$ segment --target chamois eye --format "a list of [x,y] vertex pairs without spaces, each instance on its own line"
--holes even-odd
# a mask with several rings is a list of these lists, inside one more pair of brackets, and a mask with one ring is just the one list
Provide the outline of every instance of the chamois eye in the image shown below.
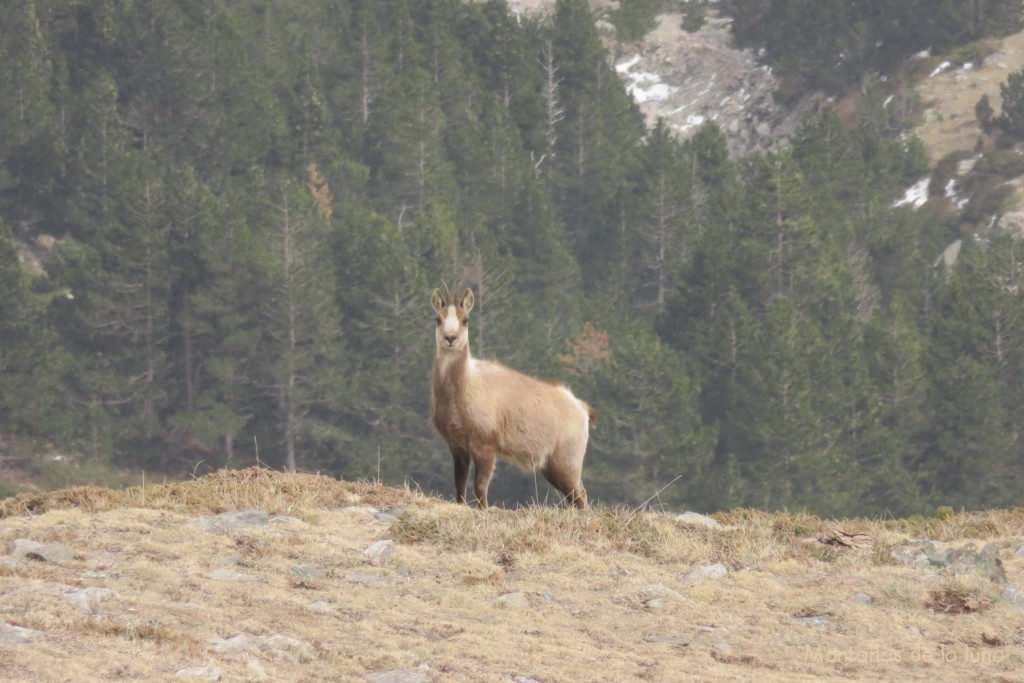
[[462,326],[465,327],[467,326],[469,321],[468,317],[467,317],[462,320]]

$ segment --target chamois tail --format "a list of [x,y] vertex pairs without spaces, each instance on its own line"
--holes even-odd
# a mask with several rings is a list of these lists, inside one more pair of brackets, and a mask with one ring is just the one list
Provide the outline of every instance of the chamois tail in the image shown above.
[[588,404],[580,399],[580,405],[584,408],[588,415],[589,427],[593,427],[596,423],[596,413],[594,409]]

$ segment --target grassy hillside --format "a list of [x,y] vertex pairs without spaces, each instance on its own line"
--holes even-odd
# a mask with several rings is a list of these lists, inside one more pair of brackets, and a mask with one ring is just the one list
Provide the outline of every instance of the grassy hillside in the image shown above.
[[[90,486],[0,500],[0,679],[21,681],[154,680],[291,680],[521,681],[732,680],[809,681],[827,678],[903,680],[1024,680],[1024,613],[989,579],[944,568],[916,568],[896,563],[890,551],[919,539],[935,540],[938,547],[995,544],[1011,585],[1024,586],[1024,510],[945,515],[945,519],[827,521],[805,515],[741,510],[715,516],[717,528],[652,511],[602,507],[584,512],[548,507],[480,512],[411,491],[313,476],[252,469],[220,472],[189,482],[114,491]],[[857,548],[821,542],[836,528],[856,535]],[[687,573],[719,562],[725,576],[693,579]],[[260,510],[238,519],[211,516],[233,510]]]

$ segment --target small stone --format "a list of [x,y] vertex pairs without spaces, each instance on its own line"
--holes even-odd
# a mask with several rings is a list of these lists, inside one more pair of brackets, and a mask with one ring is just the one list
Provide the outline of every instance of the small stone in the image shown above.
[[191,668],[182,669],[176,672],[175,677],[214,681],[218,681],[222,678],[219,670],[209,667],[189,667]]
[[43,562],[60,563],[71,561],[75,556],[74,550],[67,546],[59,543],[45,544],[27,539],[16,539],[12,545],[11,554],[16,558],[30,559]]
[[225,639],[215,638],[208,639],[208,643],[214,652],[220,654],[228,654],[230,655],[258,651],[260,648],[260,642],[249,636],[244,634],[240,634],[233,637]]
[[684,580],[711,579],[715,579],[722,578],[728,575],[728,570],[723,564],[717,563],[699,568],[688,573],[684,576]]
[[856,604],[870,604],[873,602],[873,598],[869,594],[862,592],[858,592],[853,595],[851,599]]
[[1017,608],[1024,609],[1024,592],[1013,586],[1007,586],[1002,592],[1001,596],[1007,603]]
[[312,603],[306,607],[307,611],[318,614],[331,614],[335,609],[328,603],[322,600],[319,600]]
[[62,600],[71,605],[80,611],[89,614],[94,613],[105,603],[120,597],[118,593],[113,589],[89,587],[65,593],[62,597]]
[[501,606],[510,607],[530,607],[530,602],[527,596],[522,592],[511,592],[498,596],[493,602]]
[[268,675],[265,669],[259,661],[255,659],[249,659],[246,664],[246,668],[251,671],[256,680],[267,680]]
[[381,566],[388,563],[394,556],[396,552],[396,547],[393,540],[388,539],[375,542],[365,549],[364,554],[371,565],[377,566]]
[[795,619],[799,622],[809,627],[820,628],[824,628],[828,626],[830,622],[830,618],[826,615],[809,615],[811,616],[798,617]]
[[374,512],[374,516],[377,521],[392,524],[400,521],[400,517],[405,511],[401,508],[389,506]]
[[722,524],[712,518],[705,515],[690,511],[687,511],[675,517],[676,521],[692,526],[699,526],[716,529],[722,528]]
[[315,657],[315,648],[308,642],[279,634],[265,638],[260,646],[262,650],[268,652],[277,659],[284,659],[290,661],[309,661]]
[[267,527],[270,523],[270,517],[265,511],[255,510],[241,510],[225,512],[215,515],[201,517],[194,520],[193,525],[202,530],[213,533],[221,533],[233,529],[254,528]]
[[730,655],[733,653],[733,649],[731,645],[726,642],[722,641],[714,644],[713,648],[716,653],[723,655]]
[[668,603],[667,599],[663,598],[653,598],[644,602],[643,604],[645,608],[654,610],[664,608]]
[[306,565],[295,565],[290,568],[289,572],[292,577],[297,580],[302,581],[323,579],[327,576],[324,571],[318,568]]
[[45,632],[0,622],[0,645],[15,645],[29,643],[46,639],[48,636]]
[[364,675],[364,679],[369,683],[431,683],[431,677],[421,671],[413,670],[390,670],[392,671],[375,672]]
[[513,683],[541,683],[536,680],[526,676],[521,675],[517,675],[513,677]]
[[281,525],[292,524],[303,525],[307,524],[302,520],[293,516],[279,515],[269,519],[270,524]]
[[683,646],[687,646],[691,643],[684,638],[673,636],[669,636],[649,635],[644,637],[644,642],[678,645]]

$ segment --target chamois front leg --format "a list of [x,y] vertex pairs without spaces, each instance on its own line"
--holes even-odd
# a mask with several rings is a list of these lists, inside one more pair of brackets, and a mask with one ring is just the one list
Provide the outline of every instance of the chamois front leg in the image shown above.
[[484,509],[488,507],[487,498],[488,487],[495,468],[495,456],[491,454],[479,456],[474,453],[474,467],[475,473],[474,489],[477,499],[477,504],[479,509]]
[[456,495],[456,499],[459,504],[465,504],[467,483],[471,459],[469,453],[463,449],[451,448],[454,464],[454,474]]

